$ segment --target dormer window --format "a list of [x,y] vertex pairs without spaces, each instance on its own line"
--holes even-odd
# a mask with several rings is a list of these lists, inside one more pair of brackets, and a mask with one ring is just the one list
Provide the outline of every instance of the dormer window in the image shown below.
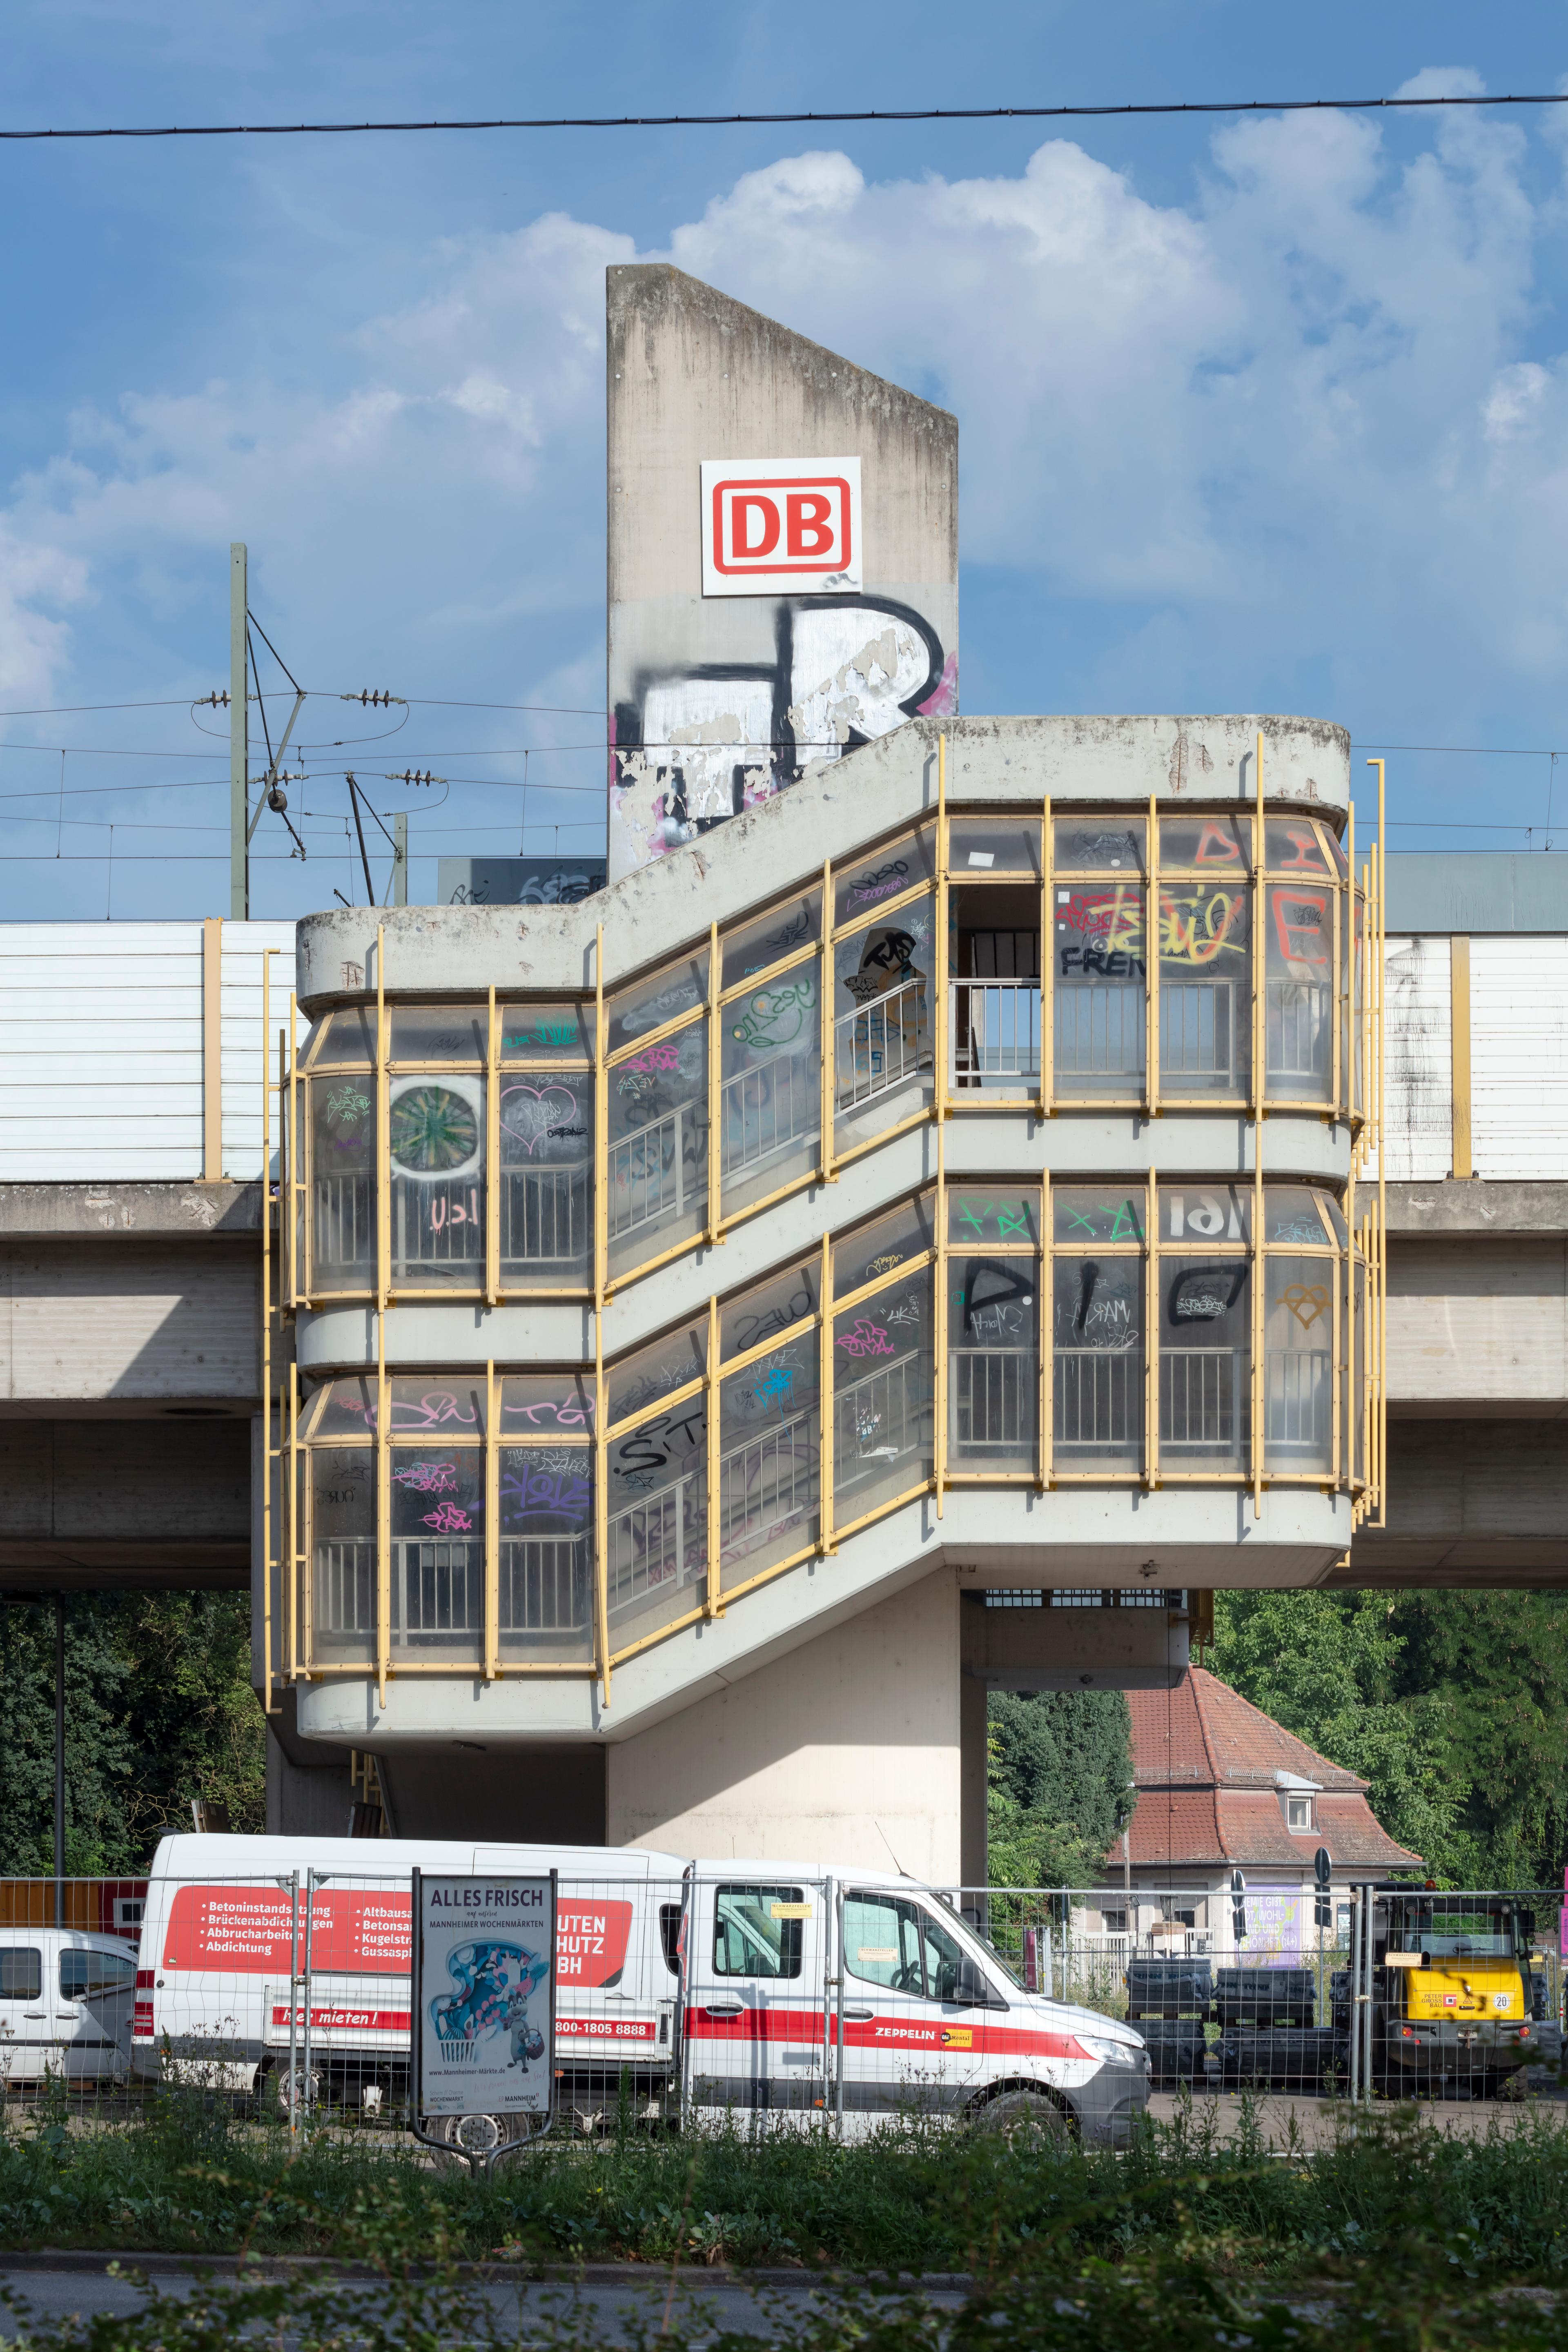
[[1312,1800],[1310,1795],[1289,1794],[1285,1799],[1288,1827],[1291,1832],[1309,1833],[1313,1830]]

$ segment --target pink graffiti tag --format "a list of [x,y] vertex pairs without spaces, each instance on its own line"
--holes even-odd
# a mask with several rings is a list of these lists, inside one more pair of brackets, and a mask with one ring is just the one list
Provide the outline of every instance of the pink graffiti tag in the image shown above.
[[440,1505],[437,1510],[424,1516],[421,1523],[439,1533],[447,1534],[472,1531],[472,1521],[468,1513],[450,1502]]
[[639,1072],[656,1070],[676,1071],[679,1066],[679,1041],[671,1040],[648,1048],[643,1053],[627,1060],[622,1066],[627,1071]]
[[852,1358],[895,1354],[895,1346],[885,1328],[862,1318],[858,1318],[849,1332],[838,1337],[836,1343]]

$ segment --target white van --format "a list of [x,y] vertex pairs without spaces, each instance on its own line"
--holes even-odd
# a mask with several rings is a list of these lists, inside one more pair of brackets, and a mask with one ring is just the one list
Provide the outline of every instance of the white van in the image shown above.
[[643,1850],[208,1835],[164,1838],[149,1875],[136,1992],[133,2069],[150,2078],[172,2064],[244,2093],[301,2081],[326,2102],[374,2105],[405,2096],[409,2043],[410,1870],[559,1872],[555,2057],[559,2106],[587,2127],[626,2101],[639,2118],[767,2113],[835,2119],[848,2135],[910,2109],[1122,2142],[1148,2101],[1149,2068],[1142,2036],[1121,2022],[1024,1990],[991,1948],[935,1894],[906,1879],[815,1864],[693,1861]]
[[67,1928],[0,1925],[0,2092],[29,2090],[51,2074],[72,2084],[125,2082],[131,2064],[133,1993],[138,1955],[134,1941]]

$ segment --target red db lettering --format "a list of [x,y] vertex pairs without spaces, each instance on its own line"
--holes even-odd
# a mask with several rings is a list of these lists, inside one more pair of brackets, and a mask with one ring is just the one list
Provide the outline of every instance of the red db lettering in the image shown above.
[[786,501],[788,523],[787,551],[792,559],[828,554],[833,545],[832,500],[823,492],[791,493]]
[[[758,559],[772,553],[778,544],[781,526],[778,507],[773,499],[758,493],[742,493],[733,499],[731,509],[732,550],[737,558]],[[752,539],[750,514],[754,509],[760,517],[760,536]]]

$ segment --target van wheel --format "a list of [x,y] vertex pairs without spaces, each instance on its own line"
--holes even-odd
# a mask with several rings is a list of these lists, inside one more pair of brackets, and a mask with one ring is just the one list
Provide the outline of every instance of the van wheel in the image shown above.
[[1059,2107],[1043,2093],[1021,2089],[1001,2094],[980,2108],[974,2119],[974,2129],[1005,2140],[1011,2147],[1060,2151],[1071,2139],[1071,2126]]
[[459,2116],[423,2117],[423,2128],[439,2146],[436,2162],[441,2169],[469,2170],[468,2159],[475,2157],[482,2162],[499,2149],[531,2137],[531,2123],[529,2115],[484,2115]]

